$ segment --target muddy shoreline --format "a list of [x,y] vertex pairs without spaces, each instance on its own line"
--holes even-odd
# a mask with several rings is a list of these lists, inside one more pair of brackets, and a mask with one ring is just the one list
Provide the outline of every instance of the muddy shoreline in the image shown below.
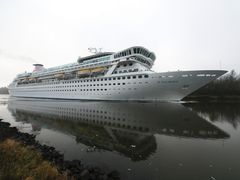
[[24,146],[32,147],[32,148],[40,153],[43,159],[48,161],[57,167],[60,172],[67,172],[69,179],[81,179],[88,180],[86,179],[99,180],[118,180],[120,179],[119,175],[117,171],[106,172],[104,171],[99,167],[94,167],[88,166],[84,164],[79,160],[75,160],[69,161],[64,160],[64,155],[60,153],[53,147],[48,146],[46,145],[42,145],[37,141],[35,140],[35,136],[30,134],[21,132],[15,127],[10,127],[10,123],[6,122],[3,122],[1,118],[0,121],[0,142],[2,142],[7,139],[13,139],[20,143]]

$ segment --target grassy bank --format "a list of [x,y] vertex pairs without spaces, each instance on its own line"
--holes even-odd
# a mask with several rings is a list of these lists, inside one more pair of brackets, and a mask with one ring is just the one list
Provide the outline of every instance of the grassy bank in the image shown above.
[[68,179],[66,173],[59,172],[57,168],[52,164],[48,161],[44,160],[41,155],[35,148],[30,146],[26,146],[19,142],[13,139],[8,138],[0,143],[0,179],[11,179],[40,180],[50,180],[55,179],[64,180]]
[[64,160],[64,155],[60,153],[54,148],[46,145],[42,145],[37,141],[35,140],[35,136],[27,133],[23,133],[18,131],[16,127],[10,127],[10,123],[4,122],[0,118],[0,179],[15,180],[21,179],[34,180],[50,180],[55,179],[59,180],[66,179],[79,179],[86,180],[90,179],[94,180],[120,180],[118,172],[114,170],[109,172],[106,172],[99,167],[95,167],[84,165],[80,160],[76,160],[68,161]]

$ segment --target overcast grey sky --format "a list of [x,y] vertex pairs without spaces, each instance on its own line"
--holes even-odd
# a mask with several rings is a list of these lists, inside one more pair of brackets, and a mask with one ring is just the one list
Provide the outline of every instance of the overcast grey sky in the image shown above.
[[50,67],[75,62],[78,56],[89,55],[87,47],[102,47],[104,51],[118,51],[133,46],[138,45],[143,46],[155,53],[157,57],[153,70],[157,71],[211,69],[224,69],[229,70],[234,69],[240,73],[240,0],[86,0],[0,0],[0,86],[5,86],[9,84],[17,73],[32,70],[32,64],[36,62],[44,64],[46,67]]

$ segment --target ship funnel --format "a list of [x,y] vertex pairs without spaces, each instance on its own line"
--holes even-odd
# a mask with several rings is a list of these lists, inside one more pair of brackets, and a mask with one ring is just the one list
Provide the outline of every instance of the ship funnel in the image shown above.
[[42,64],[33,64],[34,68],[33,72],[35,72],[43,70],[44,68]]

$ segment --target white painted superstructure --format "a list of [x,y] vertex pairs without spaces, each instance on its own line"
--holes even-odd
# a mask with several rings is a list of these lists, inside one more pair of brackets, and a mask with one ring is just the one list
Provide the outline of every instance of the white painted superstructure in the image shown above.
[[180,100],[184,97],[222,75],[227,72],[222,70],[183,71],[156,73],[151,70],[153,64],[155,60],[155,54],[142,47],[137,46],[115,53],[98,53],[94,55],[81,58],[78,59],[78,62],[52,68],[44,69],[41,64],[35,64],[35,70],[31,73],[24,73],[17,76],[9,86],[9,92],[11,96],[20,97],[50,98],[63,99],[107,100],[161,100],[165,101],[174,100]]

